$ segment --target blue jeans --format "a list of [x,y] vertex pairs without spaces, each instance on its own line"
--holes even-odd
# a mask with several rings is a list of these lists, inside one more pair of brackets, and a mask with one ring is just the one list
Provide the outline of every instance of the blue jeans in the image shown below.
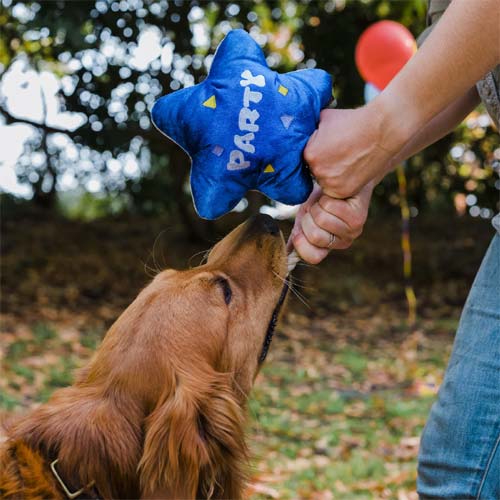
[[433,406],[422,437],[419,458],[417,489],[421,499],[471,499],[500,500],[500,236],[495,234],[472,287],[463,311],[450,359],[437,401]]

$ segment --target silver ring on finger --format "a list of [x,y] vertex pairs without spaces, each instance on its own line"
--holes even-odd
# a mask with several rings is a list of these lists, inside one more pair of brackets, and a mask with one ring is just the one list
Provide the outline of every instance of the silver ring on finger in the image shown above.
[[327,249],[331,249],[336,240],[336,236],[335,235],[330,233],[330,238]]

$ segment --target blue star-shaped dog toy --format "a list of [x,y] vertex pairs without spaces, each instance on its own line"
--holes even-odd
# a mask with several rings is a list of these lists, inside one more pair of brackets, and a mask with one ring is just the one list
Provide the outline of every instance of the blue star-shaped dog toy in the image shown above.
[[152,111],[153,122],[158,129],[182,147],[192,158],[191,185],[195,207],[201,217],[209,219],[217,218],[234,208],[249,189],[259,190],[273,200],[292,205],[301,203],[306,200],[312,189],[311,177],[302,160],[302,152],[310,136],[317,126],[320,112],[332,99],[332,81],[330,75],[321,70],[309,69],[280,74],[269,69],[261,47],[243,30],[233,30],[222,41],[214,57],[209,75],[202,83],[162,97],[155,104]]

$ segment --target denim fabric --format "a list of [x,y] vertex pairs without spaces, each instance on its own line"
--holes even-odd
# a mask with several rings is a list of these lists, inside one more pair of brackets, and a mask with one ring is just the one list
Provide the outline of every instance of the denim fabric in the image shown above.
[[417,489],[421,499],[475,499],[500,500],[500,237],[497,233],[493,239],[477,275],[463,311],[446,374],[436,402],[433,406],[422,437],[419,458]]

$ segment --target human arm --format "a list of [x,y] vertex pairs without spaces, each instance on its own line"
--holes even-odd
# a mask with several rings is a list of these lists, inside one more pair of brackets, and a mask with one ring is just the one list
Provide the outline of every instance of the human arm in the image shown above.
[[410,139],[391,159],[385,171],[375,179],[375,185],[389,172],[393,170],[398,165],[450,133],[463,121],[465,117],[479,105],[480,99],[476,88],[474,85],[462,96],[457,99],[433,118],[413,136]]
[[394,156],[400,152],[424,126],[445,109],[465,95],[486,72],[500,62],[500,45],[498,41],[498,20],[500,16],[500,0],[482,0],[480,6],[467,0],[453,0],[421,48],[378,97],[364,107],[352,110],[324,110],[321,115],[319,127],[311,137],[304,152],[304,156],[317,180],[327,195],[337,198],[347,198],[357,192],[371,180],[384,175]]
[[[462,96],[457,99],[431,120],[400,149],[390,160],[383,172],[357,195],[346,200],[335,199],[323,194],[321,188],[317,185],[309,198],[300,208],[295,221],[290,240],[296,250],[303,260],[312,264],[317,264],[326,257],[331,249],[340,249],[347,248],[352,244],[353,240],[361,234],[367,216],[373,188],[387,172],[391,170],[400,163],[441,138],[451,131],[462,121],[465,116],[477,106],[479,99],[476,88],[473,87]],[[327,248],[330,241],[329,233],[336,235],[337,240],[331,248]],[[339,226],[339,218],[341,214],[348,222]]]

